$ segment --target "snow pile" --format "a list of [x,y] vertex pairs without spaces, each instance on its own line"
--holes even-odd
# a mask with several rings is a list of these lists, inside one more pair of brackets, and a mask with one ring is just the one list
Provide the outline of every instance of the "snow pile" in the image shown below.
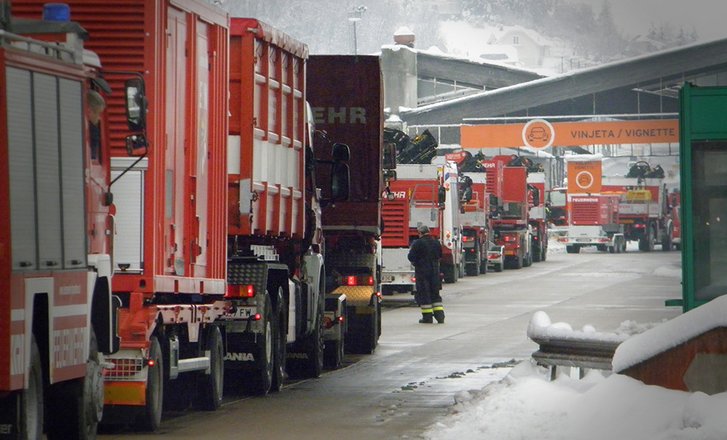
[[548,242],[548,247],[547,252],[550,253],[565,253],[565,244],[563,243],[558,242],[556,238],[551,238]]
[[425,434],[423,438],[441,440],[533,440],[723,440],[727,438],[727,392],[711,396],[701,393],[690,393],[649,386],[628,377],[616,374],[605,377],[600,372],[592,371],[581,381],[563,375],[553,382],[548,382],[548,371],[529,362],[522,362],[503,380],[492,384],[456,405],[452,416],[433,426]]
[[527,334],[530,339],[536,340],[547,340],[552,339],[590,341],[619,342],[626,340],[630,335],[623,333],[609,333],[597,332],[595,328],[591,325],[586,325],[579,331],[574,331],[570,324],[562,322],[552,323],[549,316],[544,311],[538,311],[532,315],[527,331]]
[[614,372],[619,372],[689,340],[709,330],[720,327],[727,327],[727,294],[710,301],[708,306],[699,307],[663,323],[646,332],[634,336],[623,343],[616,349],[612,363]]
[[[562,373],[555,381],[549,382],[549,370],[539,366],[532,359],[520,363],[503,379],[457,400],[452,416],[430,427],[424,435],[425,439],[448,440],[476,439],[484,440],[727,440],[727,392],[711,395],[700,392],[693,393],[646,385],[627,376],[592,370],[580,381]],[[532,316],[528,328],[528,336],[624,341],[618,346],[613,362],[614,371],[618,371],[713,328],[727,325],[727,295],[711,301],[708,307],[700,307],[670,320],[648,324],[624,321],[614,333],[599,333],[589,324],[575,331],[570,324],[561,322],[553,323],[545,312],[539,311]]]

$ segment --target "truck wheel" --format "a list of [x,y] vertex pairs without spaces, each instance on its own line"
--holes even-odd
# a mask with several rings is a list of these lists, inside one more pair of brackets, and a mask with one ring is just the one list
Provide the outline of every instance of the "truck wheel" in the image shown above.
[[662,247],[662,251],[671,251],[673,246],[672,237],[672,231],[668,230],[665,234],[666,237],[663,239],[661,243]]
[[337,369],[341,367],[343,361],[344,355],[344,343],[342,339],[340,340],[336,340],[326,341],[324,348],[324,364],[325,368],[330,369]]
[[274,346],[275,336],[274,332],[275,324],[271,301],[269,295],[266,293],[263,328],[263,333],[260,338],[261,344],[257,348],[257,371],[252,372],[249,376],[245,373],[245,387],[247,392],[256,395],[267,395],[271,389],[274,372]]
[[194,408],[210,411],[214,411],[220,407],[223,396],[224,376],[224,358],[222,337],[218,326],[210,327],[206,338],[205,347],[205,351],[209,351],[210,361],[210,371],[208,375],[203,372],[198,373],[198,384],[197,395],[194,402]]
[[479,272],[477,263],[476,262],[474,263],[467,263],[465,267],[465,271],[467,276],[474,276],[478,275]]
[[479,265],[479,273],[484,275],[487,274],[487,260],[480,260]]
[[542,253],[540,244],[535,246],[534,245],[531,251],[532,253],[532,261],[534,262],[538,262],[542,261],[542,257],[541,259]]
[[154,362],[154,366],[147,366],[148,371],[146,391],[146,405],[137,419],[136,425],[143,430],[152,431],[156,431],[160,426],[162,414],[164,370],[164,363],[160,344],[156,336],[151,336],[150,341],[149,360]]
[[58,384],[49,396],[47,433],[48,439],[75,439],[84,440],[96,438],[97,429],[103,413],[104,397],[103,371],[95,332],[91,328],[89,346],[89,357],[86,364],[86,374],[85,378]]
[[38,439],[42,438],[43,432],[44,405],[43,392],[43,385],[42,366],[38,347],[34,336],[32,336],[28,388],[22,391],[18,394],[20,418],[19,423],[20,438],[34,439]]
[[[282,389],[286,374],[287,346],[287,339],[284,325],[287,321],[285,314],[281,307],[278,314],[274,329],[274,339],[275,343],[274,352],[274,365],[273,378],[271,387],[271,391],[276,392],[280,391]],[[282,288],[279,290],[280,294],[280,301],[282,301]]]
[[457,278],[456,279],[455,272],[456,270],[454,266],[455,265],[445,264],[441,268],[444,275],[444,282],[447,283],[452,283],[456,282]]
[[[363,315],[355,315],[355,307],[349,307],[347,314],[350,318],[348,324],[348,329],[346,337],[346,347],[349,352],[359,354],[370,354],[374,352],[378,339],[377,335],[378,331],[378,315],[377,310],[370,311],[371,313]],[[374,307],[378,307],[375,301]]]
[[532,249],[528,254],[523,257],[523,267],[529,267],[532,265],[533,261],[532,254]]
[[307,358],[304,362],[302,370],[304,377],[311,378],[318,378],[322,372],[324,359],[323,358],[324,343],[322,327],[323,325],[323,311],[321,306],[319,316],[318,323],[314,328],[312,333],[308,338],[306,342],[306,350]]

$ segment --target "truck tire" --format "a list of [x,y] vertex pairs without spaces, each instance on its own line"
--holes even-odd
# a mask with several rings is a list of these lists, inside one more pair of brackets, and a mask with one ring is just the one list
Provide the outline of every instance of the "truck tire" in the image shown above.
[[542,260],[542,252],[540,244],[536,245],[533,245],[531,252],[532,252],[532,261],[535,262],[541,262]]
[[567,245],[566,248],[566,252],[570,254],[575,253],[579,253],[580,249],[581,248],[577,245]]
[[671,251],[673,246],[672,237],[672,230],[667,230],[664,235],[666,237],[661,241],[662,251]]
[[197,394],[192,405],[197,409],[212,411],[217,410],[220,406],[223,398],[224,378],[224,360],[223,343],[221,333],[217,326],[211,326],[208,331],[205,341],[205,351],[210,351],[210,371],[208,375],[203,372],[198,373],[197,382]]
[[28,388],[18,393],[19,407],[19,438],[32,439],[40,439],[43,435],[44,403],[43,394],[43,382],[42,365],[39,350],[33,334],[31,342],[31,356],[30,360]]
[[479,273],[485,275],[487,274],[488,270],[488,264],[486,259],[484,260],[480,260],[479,263]]
[[266,395],[270,392],[272,385],[274,373],[275,333],[276,324],[271,301],[269,296],[266,292],[265,305],[265,309],[263,315],[263,333],[260,338],[261,344],[257,348],[256,356],[258,360],[256,371],[243,373],[243,386],[248,393],[260,396]]
[[520,269],[523,267],[524,263],[524,256],[522,255],[518,255],[515,259],[515,269]]
[[467,276],[477,276],[479,273],[478,263],[477,262],[474,262],[470,263],[466,263],[465,270]]
[[343,362],[344,354],[344,342],[341,338],[341,340],[331,340],[326,342],[324,348],[324,367],[328,369],[337,369],[341,367]]
[[456,269],[453,264],[444,264],[440,267],[444,275],[444,282],[447,283],[454,283],[457,281],[456,274],[455,276]]
[[147,431],[155,431],[160,427],[163,406],[164,386],[164,362],[159,341],[156,336],[151,336],[150,341],[149,360],[154,361],[154,365],[147,367],[148,371],[146,393],[146,405],[141,410],[141,414],[137,417],[136,426]]
[[[287,348],[287,339],[285,325],[287,318],[285,314],[284,307],[280,307],[278,313],[274,329],[274,339],[275,343],[274,350],[274,354],[273,375],[271,389],[272,392],[277,392],[282,389],[286,374]],[[279,290],[280,295],[279,300],[279,304],[283,304],[282,293],[282,287]]]
[[322,374],[324,359],[324,352],[323,325],[323,309],[322,305],[319,309],[319,313],[318,324],[314,328],[312,334],[308,336],[305,344],[307,359],[303,360],[301,371],[304,378],[318,378]]
[[[373,353],[376,347],[378,339],[378,310],[374,310],[370,313],[366,315],[355,315],[355,307],[350,307],[347,311],[347,316],[350,317],[348,324],[348,330],[346,336],[346,348],[350,353],[361,354],[369,354]],[[375,308],[378,308],[378,301],[374,298],[373,303]]]
[[95,332],[90,329],[89,355],[86,365],[86,376],[81,379],[57,384],[49,395],[47,422],[47,436],[49,440],[60,439],[77,439],[82,440],[95,439],[99,423],[102,419],[104,400],[103,371]]

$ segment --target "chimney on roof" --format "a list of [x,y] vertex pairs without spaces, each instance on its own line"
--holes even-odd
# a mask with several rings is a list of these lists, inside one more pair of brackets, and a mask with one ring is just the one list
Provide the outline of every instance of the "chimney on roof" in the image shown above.
[[415,40],[415,35],[408,27],[404,26],[399,28],[394,34],[394,40],[395,44],[400,45],[404,45],[413,48]]

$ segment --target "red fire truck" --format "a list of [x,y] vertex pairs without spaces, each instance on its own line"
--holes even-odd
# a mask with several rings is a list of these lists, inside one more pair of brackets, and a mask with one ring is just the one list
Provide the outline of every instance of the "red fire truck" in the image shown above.
[[626,241],[623,232],[624,228],[619,219],[619,196],[609,195],[578,195],[570,197],[569,204],[571,208],[568,226],[561,227],[562,235],[558,237],[558,241],[565,244],[567,253],[578,253],[582,247],[594,246],[601,251],[607,250],[612,253],[620,253],[626,251]]
[[491,160],[483,161],[482,164],[487,174],[487,181],[492,183],[492,193],[496,198],[497,204],[493,211],[492,222],[493,226],[495,243],[504,246],[505,260],[506,265],[518,269],[532,264],[533,260],[532,247],[533,247],[532,228],[529,223],[529,215],[531,207],[538,204],[541,196],[534,194],[537,190],[527,184],[528,169],[524,166],[512,164],[512,156],[496,156]]
[[382,288],[399,291],[412,291],[415,283],[413,267],[407,258],[409,245],[417,236],[417,227],[422,224],[429,227],[433,236],[438,238],[442,245],[441,269],[446,283],[455,283],[464,274],[464,261],[462,253],[460,201],[457,164],[449,160],[439,165],[431,164],[397,164],[397,180],[390,184],[391,197],[383,201],[384,231],[382,235]]
[[[332,203],[324,202],[323,217],[323,238],[326,244],[326,273],[328,277],[326,307],[328,322],[335,323],[339,315],[335,312],[345,300],[346,312],[343,326],[328,326],[325,333],[327,366],[339,366],[343,350],[356,353],[370,353],[374,351],[381,331],[380,280],[380,257],[378,241],[382,231],[381,198],[384,187],[382,164],[390,168],[391,164],[383,163],[383,81],[379,56],[316,55],[310,57],[308,63],[306,96],[312,107],[315,126],[319,134],[326,133],[331,141],[346,144],[350,149],[349,169],[351,176],[348,200]],[[330,163],[334,158],[330,149],[320,147],[315,153],[318,162],[316,180],[319,184],[330,181]],[[331,199],[327,191],[323,190],[324,199]]]
[[[98,76],[98,59],[84,48],[85,30],[69,20],[68,9],[52,4],[43,15],[50,21],[11,19],[9,1],[0,3],[0,176],[1,182],[0,209],[4,214],[0,222],[0,286],[2,306],[0,354],[0,435],[4,438],[33,439],[42,437],[44,429],[49,438],[93,439],[103,411],[103,380],[104,356],[117,351],[119,343],[115,315],[118,305],[111,293],[114,226],[109,210],[112,198],[109,186],[109,164],[108,145],[103,144],[91,155],[90,124],[84,117],[86,97],[91,88],[107,93],[106,83]],[[35,38],[41,35],[61,43],[47,43]]]
[[460,173],[459,177],[462,232],[462,245],[464,254],[465,268],[466,275],[486,274],[488,266],[488,256],[490,251],[492,235],[492,228],[490,218],[490,195],[488,188],[487,177],[479,159],[464,150],[446,154],[446,159],[456,162]]
[[532,260],[535,262],[545,261],[547,257],[548,239],[548,231],[545,206],[546,183],[545,173],[542,171],[536,171],[528,170],[527,181],[529,202],[529,212],[528,223],[530,227],[532,236]]
[[627,241],[638,241],[640,251],[653,251],[656,244],[661,244],[662,250],[667,251],[672,250],[673,224],[667,189],[661,178],[619,177],[603,177],[602,194],[615,194],[620,196],[619,209],[619,221],[624,227],[624,236]]

